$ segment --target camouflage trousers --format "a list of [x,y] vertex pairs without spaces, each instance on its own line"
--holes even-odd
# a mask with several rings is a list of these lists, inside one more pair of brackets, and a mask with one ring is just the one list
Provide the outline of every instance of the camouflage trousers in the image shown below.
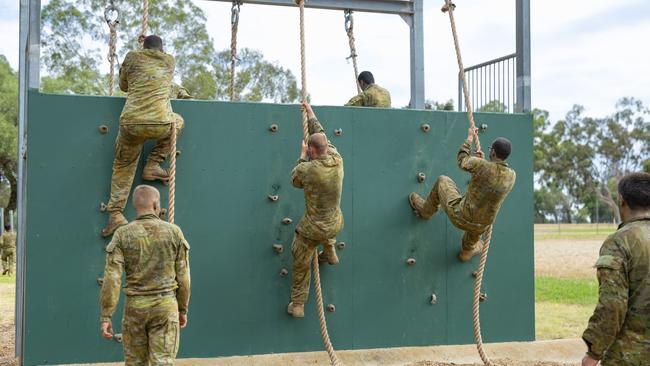
[[[312,240],[307,238],[297,233],[295,233],[291,248],[293,260],[293,267],[291,297],[291,301],[295,304],[305,304],[308,298],[311,276],[311,266],[317,247],[322,243]],[[334,246],[336,243],[336,238],[332,238],[325,240],[322,244],[325,246]]]
[[15,272],[15,250],[10,250],[4,249],[0,258],[1,258],[2,264],[2,274],[12,276]]
[[462,242],[462,249],[465,251],[470,251],[474,249],[479,241],[483,233],[487,230],[488,226],[471,223],[463,218],[461,205],[462,197],[456,185],[452,179],[446,176],[440,176],[436,181],[426,200],[424,205],[419,212],[420,216],[425,219],[430,219],[437,211],[440,206],[447,214],[453,225],[464,231]]
[[[116,142],[111,183],[111,188],[110,199],[106,209],[110,212],[122,212],[125,208],[135,175],[144,143],[147,139],[152,139],[156,140],[156,144],[146,160],[157,163],[163,162],[171,152],[172,124],[150,125],[135,124],[131,125],[121,125]],[[174,113],[174,123],[177,128],[179,134],[183,126],[184,122],[181,116]]]
[[135,296],[127,296],[126,299],[122,324],[124,356],[125,360],[125,366],[152,366],[173,365],[179,346],[179,338],[180,334],[178,304],[174,292],[161,295]]

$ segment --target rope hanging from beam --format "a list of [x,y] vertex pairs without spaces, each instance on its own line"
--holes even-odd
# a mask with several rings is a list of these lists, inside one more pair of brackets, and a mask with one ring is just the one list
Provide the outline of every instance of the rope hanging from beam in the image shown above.
[[358,71],[357,56],[358,56],[355,43],[354,28],[354,19],[352,10],[346,10],[344,14],[345,14],[345,28],[349,43],[350,51],[350,55],[346,58],[352,60],[353,67],[356,87],[358,93],[361,93],[362,91],[358,81]]
[[230,48],[231,56],[230,85],[230,101],[235,101],[235,80],[236,74],[237,50],[237,37],[239,20],[240,8],[242,2],[238,0],[234,0],[232,4],[231,17],[231,50]]
[[[323,342],[330,359],[331,365],[336,366],[343,366],[343,364],[339,359],[332,345],[328,332],[324,310],[323,301],[320,278],[320,273],[318,255],[318,251],[315,247],[313,256],[312,267],[316,300],[317,310],[320,326],[320,330]],[[302,86],[301,90],[302,96],[302,101],[306,101],[308,96],[307,91],[306,64],[306,53],[304,9],[305,0],[296,0],[300,13],[300,40],[301,62],[301,80]],[[306,142],[309,136],[308,129],[308,118],[305,110],[302,114],[303,137]]]
[[119,18],[120,14],[119,11],[115,5],[113,0],[111,0],[104,13],[104,17],[109,29],[109,50],[107,55],[110,66],[109,73],[109,95],[113,97],[114,93],[115,65],[117,58],[116,50],[117,36],[116,28],[119,23]]
[[[494,366],[494,365],[484,351],[480,323],[480,292],[490,244],[492,237],[492,226],[491,224],[483,235],[484,246],[481,253],[473,294],[473,330],[478,352],[483,362],[487,366]],[[465,103],[467,111],[469,124],[470,128],[474,131],[474,141],[477,153],[481,153],[481,147],[474,119],[473,111],[469,95],[467,82],[464,69],[454,15],[455,5],[451,0],[445,0],[442,11],[448,13],[452,31],[459,70],[459,76],[462,82]]]

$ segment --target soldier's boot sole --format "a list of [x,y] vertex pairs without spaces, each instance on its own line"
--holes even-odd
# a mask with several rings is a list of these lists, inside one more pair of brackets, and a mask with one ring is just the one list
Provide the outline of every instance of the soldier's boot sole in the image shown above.
[[483,240],[479,241],[474,249],[470,251],[461,250],[458,256],[458,259],[462,262],[467,262],[471,260],[474,256],[481,254],[484,245]]
[[159,163],[153,163],[147,162],[142,174],[142,180],[149,181],[160,181],[164,184],[167,185],[171,176],[167,170],[160,167]]
[[129,223],[128,222],[121,212],[116,214],[111,214],[108,223],[105,228],[102,229],[101,234],[102,237],[106,237],[110,236],[114,233],[116,229]]
[[330,252],[324,251],[320,251],[318,255],[319,263],[327,263],[330,265],[335,265],[339,264],[339,259],[335,251]]
[[304,304],[295,304],[292,302],[290,302],[287,307],[287,313],[291,315],[295,318],[304,318]]

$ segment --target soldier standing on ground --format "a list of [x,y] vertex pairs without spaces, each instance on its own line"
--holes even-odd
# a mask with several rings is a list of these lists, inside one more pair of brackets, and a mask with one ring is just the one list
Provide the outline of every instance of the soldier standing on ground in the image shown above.
[[171,110],[170,95],[173,91],[172,80],[175,67],[174,57],[163,52],[163,43],[160,37],[152,35],[144,39],[143,49],[129,52],[126,56],[120,70],[120,89],[128,94],[120,119],[120,128],[116,143],[110,198],[107,209],[110,214],[108,224],[102,231],[102,236],[109,236],[119,227],[128,223],[123,213],[135,175],[144,142],[148,139],[156,139],[156,145],[150,153],[142,174],[142,179],[150,181],[159,180],[166,182],[169,178],[169,172],[159,166],[171,152],[172,127],[178,130],[182,127],[182,118]]
[[15,261],[16,239],[16,233],[12,231],[10,225],[5,225],[5,230],[4,234],[0,237],[0,246],[2,266],[2,275],[6,275],[10,276],[15,273]]
[[385,108],[391,108],[391,97],[388,91],[375,83],[374,77],[372,73],[368,71],[362,71],[358,77],[358,82],[362,92],[348,101],[345,106],[376,107]]
[[650,360],[650,173],[635,173],[623,177],[618,185],[621,218],[623,222],[615,233],[607,237],[600,250],[600,256],[595,264],[599,285],[599,301],[583,335],[588,351],[582,362],[582,366],[596,366],[599,361],[602,366],[628,366],[647,365]]
[[304,305],[308,298],[309,292],[311,262],[317,247],[322,244],[325,250],[319,254],[319,261],[327,262],[331,265],[338,264],[339,260],[335,250],[336,236],[343,227],[343,217],[340,207],[343,177],[344,177],[343,159],[336,149],[328,140],[321,125],[317,119],[311,107],[307,102],[303,102],[302,107],[308,116],[309,137],[307,142],[303,141],[300,158],[292,173],[292,182],[294,186],[304,190],[305,204],[305,213],[297,226],[292,244],[293,272],[291,299],[287,309],[288,313],[297,318],[304,318]]
[[173,365],[178,350],[180,328],[186,327],[190,293],[189,245],[179,227],[161,220],[158,216],[160,212],[160,194],[153,186],[141,185],[133,191],[133,204],[138,216],[136,220],[118,229],[106,249],[107,254],[103,284],[100,292],[101,324],[101,335],[108,340],[114,338],[111,319],[119,301],[122,273],[125,272],[126,284],[124,291],[126,298],[122,326],[125,366],[146,365]]
[[451,222],[458,228],[465,231],[462,241],[462,249],[459,255],[459,259],[464,262],[468,261],[475,255],[481,252],[483,243],[480,237],[494,222],[502,203],[511,190],[516,180],[516,173],[505,163],[511,152],[511,142],[504,138],[497,138],[490,147],[490,161],[484,160],[482,151],[476,157],[471,156],[471,144],[477,132],[470,127],[466,141],[462,144],[457,156],[458,166],[471,174],[471,180],[465,195],[461,195],[452,179],[446,176],[440,176],[435,183],[426,201],[414,192],[409,195],[409,202],[416,215],[423,219],[430,219],[437,211],[440,205],[447,214]]

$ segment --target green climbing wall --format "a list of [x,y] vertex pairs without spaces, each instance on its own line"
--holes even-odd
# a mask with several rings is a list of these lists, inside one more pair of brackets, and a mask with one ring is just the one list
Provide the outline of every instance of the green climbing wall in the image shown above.
[[[455,155],[468,130],[465,114],[426,111],[317,107],[316,112],[345,160],[345,177],[342,207],[346,222],[339,239],[347,244],[339,253],[341,265],[322,267],[324,303],[336,305],[336,311],[328,314],[329,331],[336,349],[351,349],[472,343],[471,297],[476,261],[463,265],[456,260],[461,234],[442,214],[425,223],[413,216],[406,200],[409,192],[427,193],[437,174],[450,175],[463,191],[470,176],[456,168]],[[321,343],[313,296],[306,307],[306,319],[296,321],[285,314],[291,278],[278,275],[282,268],[291,269],[290,245],[294,227],[303,211],[302,191],[292,188],[289,173],[298,156],[302,129],[298,106],[194,101],[176,101],[173,108],[184,116],[187,124],[179,143],[176,219],[191,244],[192,294],[188,327],[182,332],[180,357],[207,357],[321,350]],[[46,95],[31,91],[29,100],[24,348],[24,365],[121,360],[121,344],[99,338],[98,279],[102,274],[106,241],[98,235],[108,217],[98,209],[108,196],[114,142],[123,98]],[[490,298],[481,306],[484,337],[488,342],[533,340],[534,334],[533,241],[532,210],[532,125],[530,115],[478,114],[478,121],[489,126],[481,136],[484,146],[497,136],[506,136],[515,143],[511,164],[519,177],[497,220],[483,288]],[[274,243],[283,243],[285,251],[278,255],[271,250]],[[120,328],[121,307],[113,318],[117,332]],[[420,184],[415,177],[419,171],[427,175],[426,183]],[[419,129],[424,122],[432,125],[428,134]],[[108,134],[99,134],[99,125],[109,125]],[[282,225],[284,217],[293,218],[293,225]],[[405,263],[410,256],[418,262],[412,267]],[[270,124],[280,126],[276,134],[269,131]],[[431,294],[437,295],[438,304],[430,304]],[[267,196],[278,194],[279,200],[272,203]],[[130,207],[126,217],[134,217]]]

